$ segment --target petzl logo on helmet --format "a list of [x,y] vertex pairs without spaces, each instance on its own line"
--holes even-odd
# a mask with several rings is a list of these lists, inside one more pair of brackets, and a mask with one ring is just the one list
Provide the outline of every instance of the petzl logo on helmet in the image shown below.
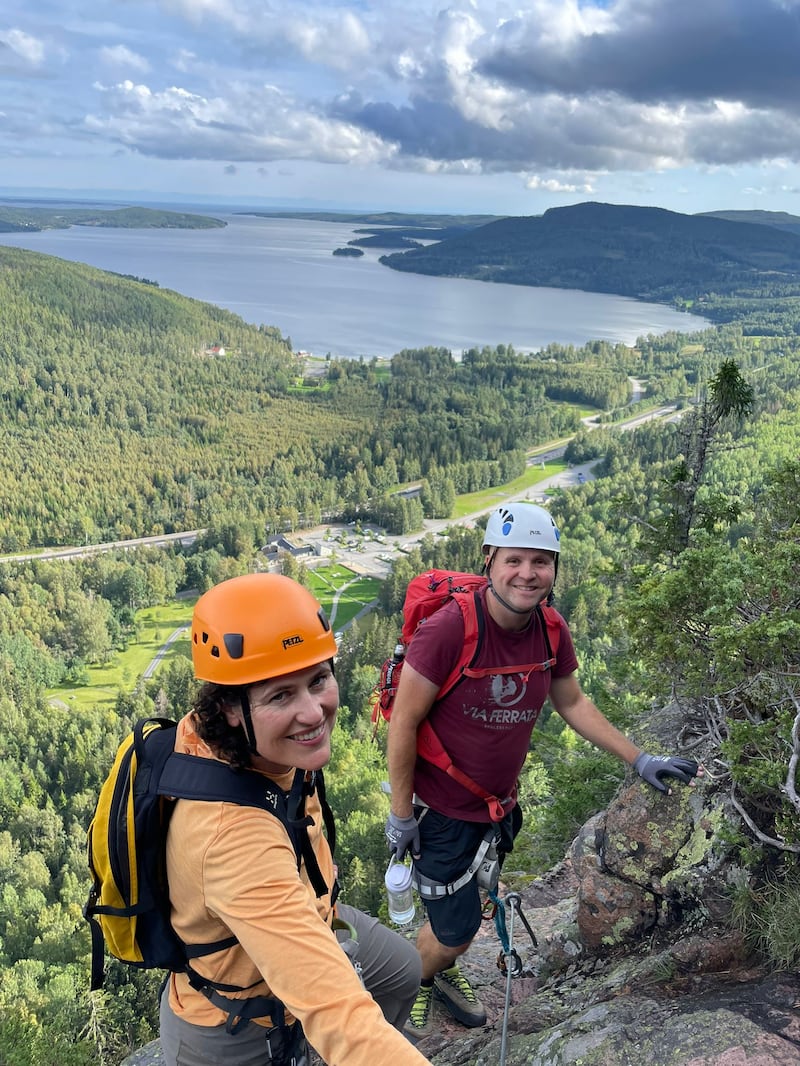
[[501,510],[499,514],[502,520],[501,530],[502,536],[508,536],[513,529],[514,519],[513,513],[507,510]]
[[303,643],[303,639],[301,635],[296,635],[291,637],[283,639],[282,644],[284,649],[298,645]]

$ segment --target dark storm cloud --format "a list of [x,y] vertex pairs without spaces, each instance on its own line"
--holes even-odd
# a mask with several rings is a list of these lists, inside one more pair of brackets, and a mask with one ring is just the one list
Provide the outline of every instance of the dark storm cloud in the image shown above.
[[648,0],[626,1],[608,8],[609,24],[597,32],[572,36],[561,45],[550,37],[537,16],[505,22],[484,45],[484,55],[477,68],[487,76],[530,92],[582,95],[610,91],[639,102],[723,100],[742,101],[752,107],[775,107],[795,110],[800,100],[800,6],[796,0]]

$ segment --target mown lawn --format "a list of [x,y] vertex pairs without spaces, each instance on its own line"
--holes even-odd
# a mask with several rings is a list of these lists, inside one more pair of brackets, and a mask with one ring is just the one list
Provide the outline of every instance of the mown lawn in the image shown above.
[[544,479],[566,470],[568,465],[564,460],[545,462],[544,465],[532,465],[527,467],[523,475],[504,485],[457,497],[453,517],[459,518],[472,513],[493,508],[510,496],[533,487]]
[[[377,596],[381,583],[377,578],[361,577],[342,565],[335,565],[328,567],[321,567],[309,572],[309,586],[325,608],[333,630],[341,630],[361,611],[371,603]],[[338,590],[339,595],[337,600],[336,595]]]

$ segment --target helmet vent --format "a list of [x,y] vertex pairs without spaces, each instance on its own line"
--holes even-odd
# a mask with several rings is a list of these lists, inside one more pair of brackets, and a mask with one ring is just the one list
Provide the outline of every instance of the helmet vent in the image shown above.
[[331,627],[324,610],[321,606],[318,612],[318,616],[322,625],[324,631],[329,632]]
[[223,638],[226,650],[231,658],[235,660],[242,658],[244,651],[244,636],[240,633],[226,633]]

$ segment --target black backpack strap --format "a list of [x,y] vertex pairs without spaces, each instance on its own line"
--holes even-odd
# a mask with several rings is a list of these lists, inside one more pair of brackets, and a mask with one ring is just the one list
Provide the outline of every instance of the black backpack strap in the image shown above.
[[305,798],[318,788],[324,824],[332,851],[335,844],[335,828],[332,814],[325,798],[323,777],[321,771],[311,774],[307,781],[304,770],[296,770],[291,790],[288,794],[263,775],[249,770],[237,770],[218,760],[173,752],[165,762],[158,784],[158,794],[175,798],[238,803],[266,810],[284,824],[292,842],[297,858],[298,870],[302,860],[315,893],[319,898],[331,891],[321,872],[307,831],[313,820],[305,814]]
[[91,958],[90,991],[95,991],[101,989],[104,983],[104,965],[105,955],[104,938],[101,926],[94,914],[94,910],[98,897],[98,890],[97,885],[93,885],[88,900],[83,909],[83,915],[89,925],[91,941]]
[[[324,783],[321,772],[311,774],[307,780],[304,770],[296,769],[291,790],[287,793],[262,774],[248,770],[235,770],[222,761],[174,752],[164,762],[158,784],[158,793],[166,797],[215,802],[230,802],[267,810],[285,826],[296,854],[298,870],[303,861],[311,884],[318,897],[330,892],[334,902],[337,886],[329,888],[319,867],[308,833],[312,820],[305,812],[306,797],[318,789],[325,827],[330,841],[335,835],[333,818],[324,795]],[[253,1018],[270,1017],[273,1026],[281,1030],[286,1028],[283,1003],[273,997],[259,996],[233,1000],[222,993],[246,991],[241,986],[218,983],[203,977],[192,968],[188,961],[185,970],[190,984],[218,1008],[228,1014],[226,1030],[234,1035]],[[239,940],[233,936],[209,944],[185,945],[187,960],[192,960],[235,945]]]
[[273,997],[263,996],[248,997],[240,999],[232,999],[221,994],[224,991],[246,991],[243,987],[212,982],[204,978],[187,965],[186,972],[190,985],[219,1009],[228,1014],[226,1031],[234,1035],[252,1019],[269,1016],[273,1027],[280,1028],[285,1027],[285,1008],[281,1001]]
[[[332,886],[327,885],[318,864],[308,833],[308,827],[314,822],[305,812],[306,797],[312,794],[317,789],[319,771],[311,773],[307,780],[304,770],[298,769],[295,773],[294,781],[288,799],[288,819],[290,830],[295,833],[309,880],[318,898],[331,891],[333,900]],[[323,819],[327,828],[324,810]]]
[[314,775],[317,794],[318,794],[327,838],[331,853],[335,855],[336,837],[336,830],[334,818],[331,810],[327,802],[324,776],[322,770],[317,770]]
[[158,793],[165,796],[204,801],[230,802],[242,805],[257,807],[268,811],[285,824],[289,822],[288,813],[287,794],[268,778],[251,770],[235,770],[225,763],[218,760],[179,753],[173,751],[162,769],[158,786]]
[[324,782],[320,771],[310,774],[307,781],[304,770],[296,770],[291,789],[288,794],[263,775],[249,770],[235,770],[221,761],[173,752],[162,770],[158,787],[159,795],[204,801],[224,801],[257,807],[268,811],[284,824],[294,847],[299,867],[302,859],[317,897],[328,894],[329,888],[319,868],[308,833],[312,820],[305,812],[306,797],[321,787],[320,798],[324,824],[332,851],[335,843],[335,829],[332,815],[324,795]]

